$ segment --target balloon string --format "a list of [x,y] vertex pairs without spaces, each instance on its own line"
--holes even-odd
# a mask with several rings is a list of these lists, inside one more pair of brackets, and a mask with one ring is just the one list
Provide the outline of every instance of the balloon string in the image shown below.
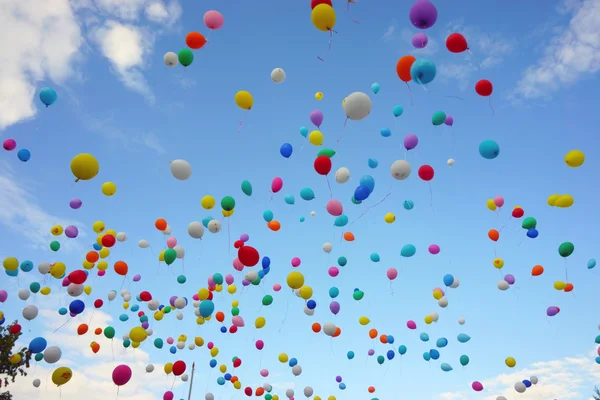
[[430,204],[432,212],[432,213],[435,217],[435,212],[433,206],[433,199],[432,188],[430,183],[427,184],[429,184],[430,200]]
[[68,319],[67,321],[57,328],[55,329],[53,333],[55,333],[70,322],[71,320],[72,319]]
[[229,219],[227,220],[228,224],[228,244],[229,254],[231,254],[231,242],[230,225],[230,221]]
[[240,122],[238,127],[237,134],[239,135],[243,126],[245,118],[245,116]]
[[384,196],[382,200],[372,206],[371,206],[366,210],[357,218],[353,221],[350,223],[352,224],[356,222],[361,218],[373,208],[379,205],[385,201],[392,193],[390,192]]
[[492,114],[495,115],[495,111],[491,103],[491,96],[488,101],[489,102],[489,106],[492,111]]
[[[328,49],[326,55],[326,56],[329,54],[332,48],[332,43],[333,33],[337,33],[338,32],[330,28],[329,33]],[[317,58],[324,63],[325,59],[319,56]]]
[[330,194],[330,198],[333,198],[331,186],[327,175],[325,176],[328,187]]
[[411,104],[411,105],[415,104],[413,102],[413,96],[411,88],[408,82],[405,82],[406,85],[409,93]]

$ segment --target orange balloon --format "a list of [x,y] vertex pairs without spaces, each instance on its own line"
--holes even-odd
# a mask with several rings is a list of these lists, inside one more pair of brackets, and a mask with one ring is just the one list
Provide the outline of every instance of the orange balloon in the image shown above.
[[500,234],[496,229],[490,229],[488,233],[488,237],[493,241],[495,242],[499,240]]
[[411,66],[415,62],[416,58],[410,54],[399,59],[396,66],[396,71],[398,76],[402,81],[407,83],[411,81],[412,79],[410,72]]
[[94,342],[92,342],[91,345],[92,351],[96,354],[100,349],[100,345],[98,343]]
[[78,326],[77,331],[78,335],[83,335],[88,332],[89,327],[88,326],[87,324],[83,323]]
[[215,317],[218,322],[223,322],[225,318],[225,316],[223,312],[220,311],[216,313]]
[[346,241],[351,242],[355,240],[355,237],[353,233],[351,232],[344,232],[343,237]]
[[158,230],[162,232],[163,231],[167,228],[167,223],[165,219],[160,218],[155,221],[155,226],[157,229]]
[[321,330],[321,325],[318,323],[316,322],[312,324],[312,331],[315,333],[319,333]]
[[544,270],[544,269],[541,265],[537,265],[532,268],[532,273],[531,271],[532,276],[540,276],[543,274]]
[[258,387],[256,390],[256,396],[261,396],[263,395],[265,391],[263,387]]
[[232,376],[230,380],[233,384],[234,383],[240,379],[236,376]]
[[377,337],[378,333],[379,332],[375,329],[371,329],[369,332],[369,336],[371,339],[375,339]]
[[369,393],[373,393],[375,392],[375,388],[373,386],[369,386],[368,391]]
[[116,273],[123,276],[127,275],[128,269],[128,264],[123,261],[117,261],[114,265],[114,269]]
[[387,335],[383,334],[379,337],[381,343],[383,344],[387,344]]
[[94,263],[98,261],[99,259],[99,254],[95,251],[89,251],[86,255],[86,261],[88,261],[90,263]]
[[341,335],[341,328],[337,327],[336,328],[336,329],[333,335],[331,336],[333,337],[337,337]]
[[273,231],[279,231],[281,227],[281,225],[278,221],[274,220],[273,220],[269,222],[268,221],[267,226]]
[[573,284],[569,283],[567,283],[565,287],[564,292],[569,292],[573,291],[574,287]]
[[103,333],[103,332],[102,328],[96,328],[94,332],[96,334],[94,335],[99,335]]
[[197,32],[190,32],[186,37],[186,43],[189,48],[196,50],[202,48],[206,43],[207,42],[205,38],[201,33]]

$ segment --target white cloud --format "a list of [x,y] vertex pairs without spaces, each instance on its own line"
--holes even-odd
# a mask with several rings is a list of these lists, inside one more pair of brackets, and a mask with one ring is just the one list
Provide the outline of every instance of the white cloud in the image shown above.
[[598,28],[600,24],[600,0],[587,0],[576,2],[572,0],[567,0],[564,4],[563,12],[569,11],[573,14],[568,27],[559,35],[553,38],[545,50],[545,54],[537,64],[526,69],[513,94],[514,97],[527,99],[547,97],[561,88],[570,85],[600,70],[600,32]]
[[171,0],[166,6],[162,1],[158,0],[152,0],[146,7],[145,12],[147,19],[153,22],[158,23],[162,23],[167,25],[171,25],[175,22],[181,17],[182,11],[181,7],[177,0]]
[[438,69],[438,76],[441,80],[446,81],[452,81],[457,83],[460,90],[465,91],[468,87],[471,80],[472,74],[478,69],[470,64],[441,64]]
[[148,0],[95,0],[96,5],[106,14],[125,20],[137,20],[147,1]]
[[394,34],[396,30],[396,25],[397,24],[393,23],[389,25],[385,33],[383,34],[382,39],[386,40],[391,38]]
[[16,235],[21,235],[28,239],[31,245],[37,248],[49,251],[49,243],[55,239],[62,243],[61,251],[72,252],[81,252],[84,248],[74,239],[68,239],[63,236],[56,238],[50,232],[52,226],[57,225],[67,226],[74,225],[79,229],[79,237],[86,237],[86,232],[82,223],[72,220],[52,215],[42,209],[30,188],[36,184],[28,181],[21,177],[17,178],[12,169],[7,165],[0,165],[0,211],[0,224],[4,225],[8,231],[12,232]]
[[37,110],[34,102],[37,98],[37,83],[43,80],[50,79],[57,83],[61,83],[74,75],[73,64],[78,58],[78,52],[83,42],[80,30],[68,0],[2,0],[0,4],[0,25],[6,34],[0,35],[0,66],[0,94],[0,130],[23,120],[33,117]]

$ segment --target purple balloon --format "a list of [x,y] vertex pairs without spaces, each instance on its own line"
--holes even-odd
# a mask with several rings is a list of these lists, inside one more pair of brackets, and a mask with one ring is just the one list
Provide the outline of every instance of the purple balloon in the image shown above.
[[340,304],[336,301],[332,301],[329,306],[331,312],[335,315],[336,315],[339,313],[340,309]]
[[174,306],[174,303],[177,298],[177,296],[174,296],[170,297],[170,298],[169,302],[171,306]]
[[323,121],[324,117],[323,113],[319,110],[313,110],[310,114],[310,119],[313,124],[318,128],[319,128]]
[[6,290],[0,290],[0,303],[4,303],[7,299],[8,298],[8,294]]
[[516,280],[514,276],[511,274],[507,274],[504,278],[504,279],[509,285],[513,285],[514,284]]
[[341,383],[342,381],[342,377],[340,376],[336,376],[336,382]]
[[65,235],[69,238],[76,238],[78,235],[78,229],[74,226],[67,226],[65,230]]
[[82,202],[80,199],[76,198],[74,199],[72,199],[69,204],[72,209],[78,209],[82,206]]
[[247,242],[249,239],[249,235],[245,233],[240,236],[240,240],[243,242]]
[[440,250],[440,249],[439,245],[435,244],[433,244],[429,246],[428,251],[431,253],[429,254],[435,255],[439,254]]
[[245,286],[249,286],[250,284],[250,282],[248,280],[244,279],[242,281],[242,285]]
[[142,328],[147,329],[149,328],[149,324],[148,322],[144,322],[141,324]]
[[75,317],[78,315],[76,314],[75,314],[71,312],[69,313],[70,315],[70,317]]
[[452,116],[447,114],[446,119],[444,123],[448,126],[452,126],[454,121]]
[[368,351],[368,355],[371,356],[373,356],[375,353],[374,349],[369,349]]
[[134,274],[133,281],[136,282],[137,282],[141,280],[141,276],[140,274],[136,274],[135,276]]
[[560,311],[558,307],[554,306],[551,306],[547,308],[547,316],[553,316],[557,315],[559,311]]
[[437,19],[437,9],[430,1],[426,0],[417,0],[413,5],[410,10],[409,14],[409,18],[411,22],[416,28],[421,29],[427,29],[432,27],[435,23]]
[[62,287],[68,287],[70,284],[71,283],[69,279],[67,278],[69,277],[64,277],[62,283]]
[[415,148],[418,144],[418,138],[417,136],[413,134],[408,134],[404,139],[404,146],[406,150],[411,150]]
[[420,49],[426,47],[428,43],[428,38],[426,34],[422,33],[418,33],[413,36],[412,41],[412,45],[416,48]]

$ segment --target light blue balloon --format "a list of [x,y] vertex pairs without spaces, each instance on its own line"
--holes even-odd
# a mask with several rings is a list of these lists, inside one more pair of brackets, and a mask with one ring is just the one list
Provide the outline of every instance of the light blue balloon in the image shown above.
[[595,360],[597,364],[600,364],[600,356],[598,357],[596,357]]
[[350,360],[354,358],[355,357],[355,353],[352,351],[348,351],[347,354],[347,358]]
[[439,351],[435,349],[431,349],[429,352],[431,359],[435,360],[439,359],[440,355]]
[[341,215],[335,218],[334,225],[337,227],[342,227],[347,225],[349,221],[349,218],[345,215]]
[[430,339],[428,334],[424,332],[420,334],[420,340],[424,342],[430,341],[428,340]]
[[375,159],[370,158],[368,161],[368,166],[373,169],[378,167],[378,161]]
[[374,94],[378,94],[381,88],[381,87],[379,83],[373,83],[371,86],[371,90],[372,90]]
[[41,89],[40,94],[39,92],[39,97],[42,103],[47,107],[53,104],[57,99],[57,93],[51,88],[46,87],[46,88]]
[[137,312],[139,309],[140,308],[139,305],[135,304],[130,308],[131,312]]
[[391,135],[391,130],[388,128],[382,128],[380,131],[381,136],[386,137],[390,137]]
[[367,187],[369,189],[369,193],[373,193],[375,185],[375,181],[373,177],[369,175],[365,175],[359,180],[359,185]]
[[33,269],[33,265],[34,266],[32,261],[23,261],[20,266],[20,269],[24,272],[29,272]]
[[300,222],[304,222],[305,221],[305,217],[300,217]]
[[403,107],[399,105],[395,105],[393,109],[393,115],[396,117],[398,117],[402,115],[403,113]]
[[66,308],[63,307],[58,310],[58,311],[60,315],[66,315],[68,311]]
[[314,199],[315,197],[314,191],[312,189],[308,188],[303,188],[300,193],[301,198],[306,201],[310,201]]
[[479,152],[482,157],[486,159],[494,159],[499,155],[500,151],[499,145],[494,141],[492,140],[486,140],[482,142],[481,142],[479,146]]
[[435,64],[431,61],[427,59],[422,58],[414,61],[411,67],[410,71],[411,77],[417,84],[421,85],[425,85],[433,81],[436,75],[437,71]]
[[447,346],[448,342],[449,341],[445,338],[438,338],[436,342],[436,346],[439,348],[443,348]]
[[441,370],[445,372],[449,372],[453,370],[453,368],[447,363],[442,363],[440,366]]
[[284,196],[284,200],[286,204],[291,205],[293,205],[295,203],[295,199],[293,195],[289,194],[288,194]]
[[454,282],[455,278],[450,274],[446,274],[443,278],[443,282],[445,286],[450,287]]
[[407,347],[405,345],[401,345],[400,347],[399,345],[398,351],[400,355],[402,355],[406,354],[407,350]]
[[587,268],[589,269],[593,269],[596,265],[596,260],[593,258],[589,260],[587,264]]
[[403,207],[407,210],[412,210],[414,207],[414,202],[411,200],[405,200],[403,204]]
[[27,162],[31,158],[31,154],[29,150],[27,149],[20,149],[17,154],[18,159],[23,162]]
[[308,128],[304,126],[303,126],[301,127],[300,128],[300,133],[303,137],[307,138],[307,136],[309,132]]
[[408,258],[414,256],[416,252],[416,248],[414,245],[410,244],[407,244],[403,246],[401,250],[401,256],[404,257]]
[[214,218],[211,216],[207,216],[202,219],[202,223],[205,228],[209,228],[208,227],[209,222],[213,220]]
[[129,318],[129,316],[125,314],[121,314],[119,317],[119,320],[122,322],[126,322]]
[[372,253],[370,256],[370,260],[373,262],[379,262],[380,260],[380,256],[376,253]]
[[272,221],[274,217],[274,215],[272,211],[271,210],[267,210],[263,212],[263,218],[267,223]]
[[217,381],[218,385],[222,386],[224,385],[226,381],[225,381],[224,377],[221,377],[221,376],[217,378]]
[[8,271],[10,270],[5,270],[6,274],[11,277],[15,277],[18,276],[19,270],[20,269],[15,269],[17,270]]
[[331,287],[329,290],[329,296],[332,298],[336,298],[339,294],[339,289],[336,287]]
[[199,312],[200,310],[200,315],[205,318],[209,317],[214,312],[215,306],[213,302],[209,300],[204,300],[200,302]]
[[298,362],[296,358],[290,358],[288,363],[290,367],[293,367],[298,364]]
[[341,390],[345,390],[346,388],[346,387],[345,383],[341,382],[343,383],[339,383],[339,389]]
[[457,340],[461,343],[466,343],[472,338],[469,335],[462,333],[457,336]]
[[395,342],[395,338],[391,335],[388,335],[387,338],[387,344],[393,344]]
[[431,358],[429,352],[424,352],[423,355],[423,359],[426,361],[430,361]]

